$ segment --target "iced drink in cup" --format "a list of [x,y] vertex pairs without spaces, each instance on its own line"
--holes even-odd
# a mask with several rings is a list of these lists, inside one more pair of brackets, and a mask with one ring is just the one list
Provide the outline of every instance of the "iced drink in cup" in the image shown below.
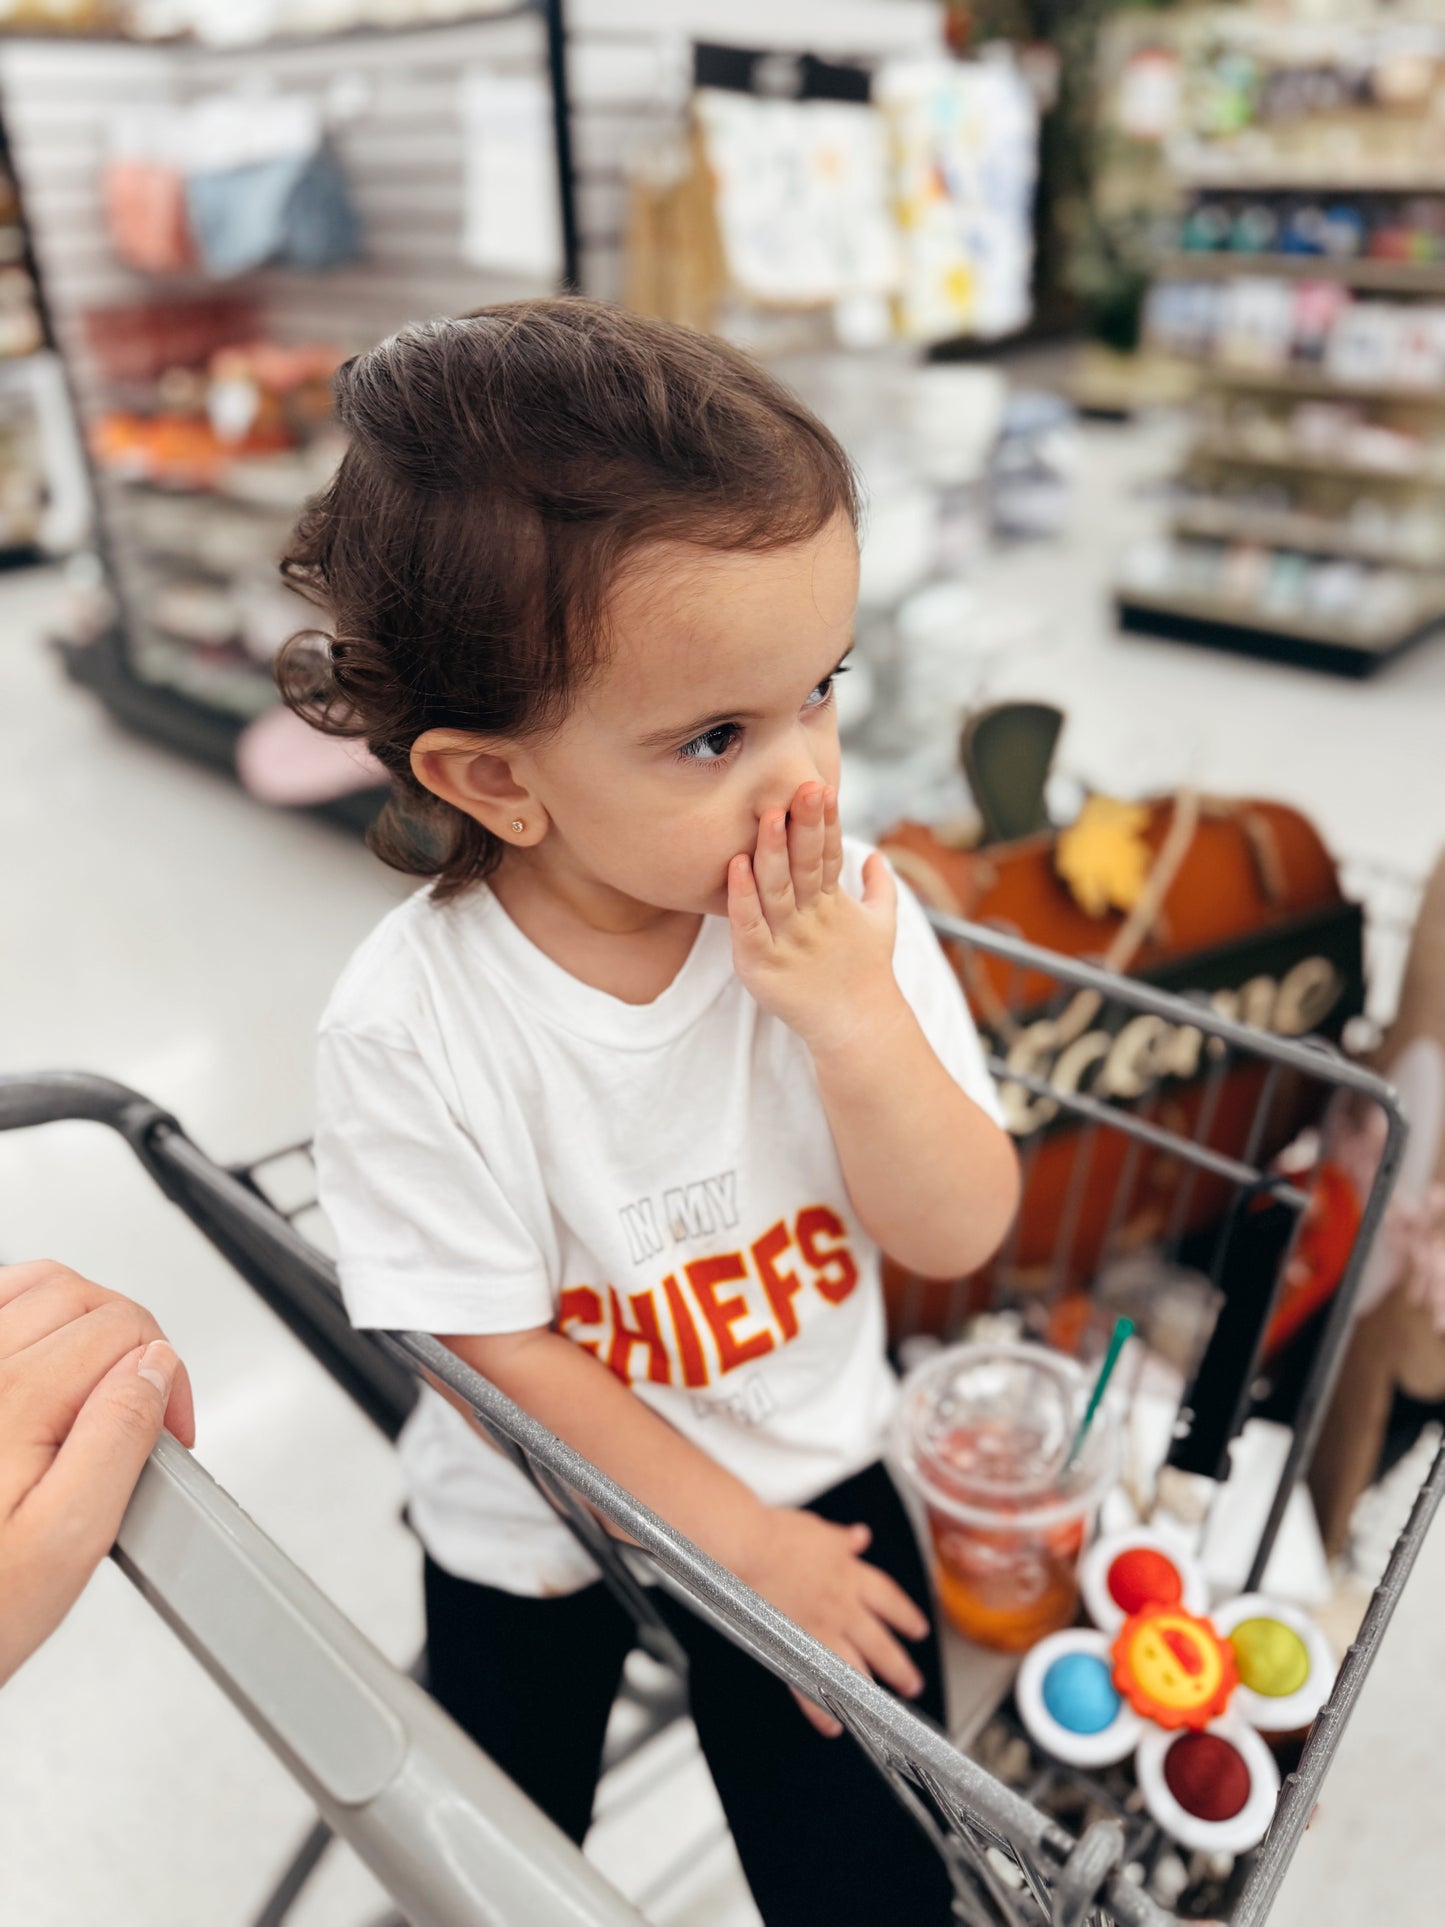
[[968,1638],[992,1648],[1018,1652],[1073,1621],[1078,1607],[1077,1566],[1115,1467],[1117,1419],[1106,1398],[1071,1467],[1065,1462],[1089,1397],[1090,1379],[1072,1359],[1039,1345],[1005,1343],[953,1345],[910,1373],[903,1386],[896,1436],[899,1459],[928,1512],[939,1601],[952,1624]]

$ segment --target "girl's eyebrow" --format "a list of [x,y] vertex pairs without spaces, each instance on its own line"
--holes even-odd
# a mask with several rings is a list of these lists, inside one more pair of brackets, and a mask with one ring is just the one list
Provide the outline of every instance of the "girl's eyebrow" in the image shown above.
[[[762,712],[733,708],[677,725],[665,727],[645,733],[637,739],[640,748],[659,748],[692,741],[696,737],[726,724],[757,720]],[[851,637],[846,648],[835,664],[821,676],[813,686],[828,680],[840,670],[855,645]]]

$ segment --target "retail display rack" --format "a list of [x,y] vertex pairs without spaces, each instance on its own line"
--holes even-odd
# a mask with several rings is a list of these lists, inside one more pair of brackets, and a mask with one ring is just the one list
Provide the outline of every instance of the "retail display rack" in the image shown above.
[[[1193,440],[1179,475],[1167,531],[1126,556],[1116,590],[1123,626],[1363,677],[1445,622],[1445,123],[1429,108],[1445,72],[1445,29],[1418,29],[1408,41],[1361,27],[1326,33],[1247,25],[1215,46],[1210,112],[1232,123],[1226,133],[1189,129],[1171,150],[1177,212],[1146,305],[1146,340],[1198,371]],[[1241,97],[1222,115],[1218,88],[1226,54]]]
[[53,353],[53,343],[4,129],[0,122],[0,570],[26,566],[44,559],[38,540],[47,497],[37,397],[32,379],[36,361]]
[[[481,0],[470,16],[450,21],[223,47],[92,38],[0,37],[0,110],[13,147],[28,233],[75,411],[87,439],[98,583],[81,595],[78,622],[62,648],[68,668],[132,728],[229,771],[245,730],[276,705],[269,655],[288,629],[305,626],[306,608],[285,604],[273,568],[300,503],[323,481],[340,445],[318,402],[326,383],[320,365],[266,405],[283,418],[277,444],[187,472],[185,459],[148,471],[151,429],[176,401],[169,369],[199,370],[178,408],[205,427],[217,350],[239,344],[351,354],[411,320],[570,287],[610,300],[625,293],[635,157],[687,127],[699,43],[787,53],[863,63],[942,50],[946,10],[935,0],[801,0],[784,14],[763,0]],[[121,119],[154,122],[221,96],[313,101],[348,187],[363,238],[357,258],[322,270],[274,266],[220,280],[186,263],[147,268],[118,254],[109,169]],[[493,107],[529,107],[525,202],[534,226],[555,221],[555,248],[521,249],[513,266],[473,246],[479,164],[467,122],[466,91],[474,80]],[[370,820],[381,791],[347,795],[328,809],[350,823]],[[168,328],[201,335],[171,347]],[[489,149],[493,179],[508,159]]]
[[[96,579],[83,585],[59,648],[67,669],[130,728],[231,773],[245,728],[277,704],[269,657],[286,632],[305,626],[306,609],[277,584],[274,565],[303,501],[327,476],[339,446],[329,422],[329,364],[412,318],[545,291],[576,276],[576,226],[572,198],[560,0],[481,7],[465,21],[219,48],[188,42],[147,45],[114,38],[6,38],[0,45],[0,103],[17,186],[15,217],[86,447]],[[364,239],[355,259],[320,271],[271,266],[220,280],[189,260],[146,269],[117,250],[108,171],[123,118],[178,116],[203,99],[246,97],[314,102],[346,183]],[[471,69],[529,82],[551,102],[558,273],[513,272],[468,261],[461,243],[466,157],[458,78]],[[178,399],[174,366],[204,368],[210,351],[239,341],[290,357],[275,435],[232,460],[187,462],[187,415],[203,436],[216,362]],[[352,789],[321,808],[352,827],[371,821],[382,791]],[[136,458],[179,423],[158,473]]]

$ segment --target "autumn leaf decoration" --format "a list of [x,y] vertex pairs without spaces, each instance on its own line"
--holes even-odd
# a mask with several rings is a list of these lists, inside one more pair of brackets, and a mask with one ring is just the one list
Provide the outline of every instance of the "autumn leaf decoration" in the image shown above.
[[1145,835],[1150,823],[1149,808],[1100,795],[1090,796],[1074,823],[1059,834],[1056,846],[1055,867],[1082,910],[1091,917],[1102,918],[1111,910],[1127,912],[1139,904],[1154,856]]

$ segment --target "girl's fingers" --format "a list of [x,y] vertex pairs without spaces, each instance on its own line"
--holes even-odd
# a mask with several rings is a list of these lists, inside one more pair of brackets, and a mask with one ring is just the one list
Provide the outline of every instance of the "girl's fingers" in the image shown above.
[[836,890],[841,876],[843,851],[837,791],[830,787],[824,791],[823,806],[823,848],[822,889],[830,893]]
[[807,1699],[795,1689],[790,1689],[799,1707],[806,1718],[824,1737],[832,1739],[840,1736],[843,1731],[841,1724],[823,1709]]
[[769,926],[774,932],[796,909],[791,875],[785,811],[771,809],[761,819],[753,868],[759,897]]
[[751,861],[747,855],[739,855],[730,862],[728,873],[728,914],[735,945],[741,945],[746,953],[751,954],[767,943],[770,933],[759,898]]
[[793,890],[796,901],[801,908],[812,903],[823,889],[825,833],[822,788],[816,785],[803,785],[795,796],[788,820],[788,843]]
[[869,1614],[862,1617],[853,1629],[854,1641],[865,1662],[859,1669],[869,1672],[901,1694],[912,1698],[921,1693],[925,1682],[917,1665],[879,1619]]
[[894,1579],[879,1568],[865,1563],[864,1602],[873,1614],[910,1639],[921,1639],[931,1630],[930,1618]]
[[878,923],[891,930],[896,929],[897,889],[891,868],[881,853],[874,851],[865,862],[862,875],[863,889],[862,903],[864,907]]

